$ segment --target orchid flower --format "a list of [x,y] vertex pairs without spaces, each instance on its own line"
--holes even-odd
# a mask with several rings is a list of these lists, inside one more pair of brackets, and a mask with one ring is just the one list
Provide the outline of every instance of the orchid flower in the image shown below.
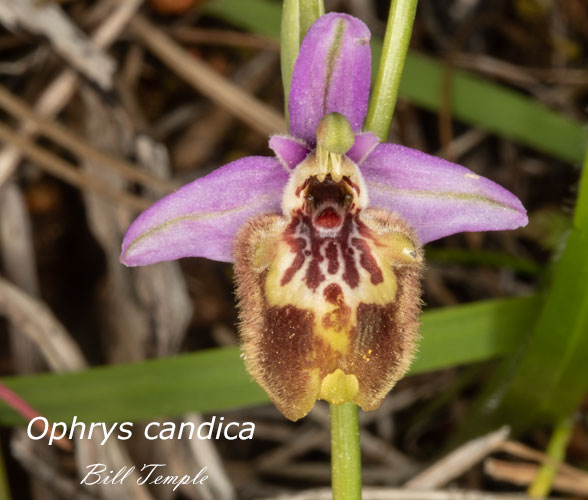
[[289,136],[275,135],[268,142],[276,157],[246,157],[226,165],[155,203],[135,220],[124,237],[121,260],[125,265],[134,266],[193,256],[234,263],[241,321],[240,332],[247,369],[285,416],[293,420],[303,417],[319,398],[334,404],[355,403],[367,411],[377,408],[394,384],[408,370],[418,335],[423,244],[457,232],[513,229],[527,224],[526,212],[518,198],[497,184],[461,166],[400,145],[379,142],[374,133],[361,131],[368,105],[370,78],[370,31],[359,19],[333,12],[317,19],[304,38],[293,72],[289,102]]

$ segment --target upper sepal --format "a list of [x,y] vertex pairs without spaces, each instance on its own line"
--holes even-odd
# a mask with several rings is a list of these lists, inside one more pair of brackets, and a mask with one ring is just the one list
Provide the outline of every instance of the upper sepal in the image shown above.
[[371,56],[369,44],[370,36],[369,30],[363,22],[346,14],[331,13],[321,17],[312,25],[302,43],[293,73],[289,101],[290,133],[310,144],[315,144],[315,133],[321,119],[327,114],[337,112],[343,114],[349,121],[354,132],[360,131],[367,112],[369,93],[371,62]]
[[515,229],[528,223],[526,211],[519,199],[506,189],[464,167],[410,148],[391,144],[380,144],[360,167],[369,191],[371,206],[382,207],[398,212],[416,232],[422,244],[459,232]]
[[123,240],[121,262],[128,266],[144,265],[186,257],[205,257],[213,260],[230,262],[233,239],[239,227],[252,217],[264,213],[280,212],[280,199],[289,176],[276,159],[268,157],[246,157],[221,167],[203,178],[198,179],[160,200],[145,211],[131,224]]

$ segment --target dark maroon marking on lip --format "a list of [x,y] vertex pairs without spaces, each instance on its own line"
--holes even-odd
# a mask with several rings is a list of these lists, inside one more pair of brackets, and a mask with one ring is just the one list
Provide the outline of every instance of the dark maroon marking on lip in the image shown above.
[[342,277],[344,281],[348,284],[351,289],[356,288],[359,284],[359,274],[354,257],[354,251],[350,252],[349,240],[351,231],[351,227],[355,219],[352,215],[348,215],[340,233],[342,242],[341,245],[341,251],[344,263],[344,271]]
[[359,197],[360,194],[360,190],[361,192],[359,185],[355,184],[348,176],[343,176],[343,180],[356,192]]
[[327,245],[325,251],[326,258],[328,259],[328,267],[327,272],[330,274],[334,274],[338,272],[339,266],[337,245],[334,241],[330,241]]
[[325,328],[333,328],[339,332],[344,332],[350,325],[352,312],[350,307],[345,303],[343,291],[339,285],[335,283],[331,283],[324,289],[323,294],[324,297],[327,302],[336,306],[336,308],[331,312],[323,316],[322,323]]
[[370,280],[373,285],[381,284],[384,281],[383,274],[376,260],[372,254],[372,252],[368,244],[364,239],[358,238],[353,238],[352,243],[360,252],[360,264],[370,275]]
[[322,239],[311,236],[311,259],[305,275],[305,281],[307,285],[312,291],[316,291],[320,284],[324,281],[325,277],[320,268],[320,264],[324,259],[320,252],[320,250],[322,243]]
[[[370,282],[375,285],[383,282],[383,274],[365,238],[373,239],[367,227],[363,227],[357,216],[347,214],[337,235],[333,237],[321,237],[313,225],[309,216],[298,214],[293,220],[285,232],[285,241],[296,255],[293,262],[283,275],[281,285],[288,284],[303,266],[306,258],[311,258],[304,277],[305,284],[314,292],[326,278],[320,267],[326,256],[328,262],[327,273],[334,274],[339,271],[339,251],[343,259],[344,268],[342,278],[352,289],[359,285],[360,277],[357,266],[354,248],[359,252],[359,263],[370,275]],[[304,238],[294,236],[298,227],[308,236],[311,244],[309,249]],[[351,231],[354,224],[364,234],[364,238],[351,237]],[[325,248],[324,256],[321,252],[321,248]]]
[[293,218],[292,222],[287,227],[284,234],[286,243],[290,246],[290,251],[296,254],[294,260],[283,276],[280,282],[282,287],[291,281],[296,273],[302,268],[305,258],[305,254],[306,240],[303,238],[297,238],[293,236],[300,221],[298,218]]
[[334,305],[339,305],[343,298],[343,292],[340,286],[335,283],[331,283],[323,290],[323,295],[326,301]]
[[[353,201],[349,202],[350,191],[359,194],[361,188],[345,175],[342,182],[336,182],[328,175],[322,183],[315,176],[308,179],[298,188],[297,195],[305,188],[307,200],[299,210],[293,214],[292,220],[284,234],[285,241],[296,255],[293,261],[281,279],[281,286],[289,283],[302,268],[307,257],[309,261],[303,280],[310,290],[315,291],[326,278],[321,269],[322,262],[327,259],[327,274],[336,274],[340,268],[339,255],[341,255],[343,268],[342,279],[353,289],[358,287],[360,280],[359,265],[370,274],[371,283],[376,284],[383,282],[383,274],[365,239],[374,240],[370,230],[359,219],[358,212]],[[325,228],[338,228],[333,236],[321,235]],[[357,228],[361,237],[352,239],[353,228]],[[353,245],[360,254],[355,253]]]
[[358,216],[356,219],[357,227],[359,233],[363,238],[372,240],[377,246],[380,246],[379,242],[375,239],[373,234],[372,232],[365,223],[360,220]]

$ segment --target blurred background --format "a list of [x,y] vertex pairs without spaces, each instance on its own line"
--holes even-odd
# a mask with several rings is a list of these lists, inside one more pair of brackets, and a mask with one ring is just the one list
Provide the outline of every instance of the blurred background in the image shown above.
[[[91,422],[136,422],[132,441],[77,441],[67,450],[26,438],[24,420],[0,401],[0,499],[128,498],[195,499],[327,498],[319,491],[293,496],[306,489],[327,487],[330,482],[328,407],[319,403],[305,419],[293,424],[278,413],[248,377],[239,358],[231,265],[197,258],[130,270],[118,263],[122,235],[137,213],[171,190],[243,155],[269,155],[268,134],[286,131],[279,63],[280,1],[267,0],[0,0],[0,377],[50,421],[70,421],[73,415]],[[588,90],[588,4],[583,0],[420,0],[390,140],[457,162],[505,186],[519,197],[531,215],[528,227],[516,231],[460,234],[427,245],[421,350],[410,375],[398,384],[378,411],[360,415],[366,498],[431,498],[399,488],[439,490],[440,498],[452,498],[452,488],[483,491],[486,499],[525,495],[588,498],[588,236],[588,191],[576,200],[585,148]],[[88,465],[98,461],[117,469],[130,464],[165,463],[168,474],[194,474],[207,465],[209,479],[202,486],[177,489],[126,485],[84,488],[78,484]],[[141,426],[152,420],[204,422],[215,416],[238,422],[251,421],[256,425],[253,441],[144,440]],[[389,1],[380,0],[326,0],[327,10],[341,10],[361,18],[371,28],[375,55],[382,43]],[[441,459],[457,447],[453,462]]]

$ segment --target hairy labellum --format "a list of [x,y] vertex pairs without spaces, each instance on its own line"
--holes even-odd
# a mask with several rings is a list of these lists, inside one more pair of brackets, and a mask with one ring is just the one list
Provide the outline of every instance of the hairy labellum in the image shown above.
[[345,156],[326,154],[319,150],[298,166],[285,190],[282,206],[284,215],[263,215],[250,220],[238,233],[234,251],[236,276],[242,323],[241,328],[245,358],[250,373],[267,392],[279,410],[293,421],[303,417],[319,398],[338,405],[352,400],[365,410],[377,409],[387,393],[408,368],[417,336],[420,299],[419,282],[422,264],[422,252],[414,233],[398,215],[382,209],[367,208],[367,193],[357,166]]

